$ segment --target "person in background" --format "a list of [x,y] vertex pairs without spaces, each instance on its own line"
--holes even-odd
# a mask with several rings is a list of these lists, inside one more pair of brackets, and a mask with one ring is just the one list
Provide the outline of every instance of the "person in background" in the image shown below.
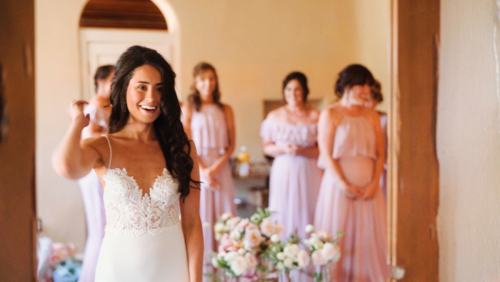
[[192,93],[189,97],[189,101],[183,107],[183,125],[185,131],[195,144],[198,152],[201,184],[200,209],[201,222],[209,224],[203,229],[204,237],[204,273],[213,273],[210,254],[215,251],[217,246],[213,231],[213,227],[223,213],[230,213],[236,216],[236,207],[234,203],[234,184],[229,160],[235,148],[235,130],[233,110],[230,106],[221,102],[221,97],[217,74],[215,68],[210,64],[203,62],[196,65],[193,72],[193,78]]
[[[314,213],[323,171],[316,166],[319,153],[317,142],[317,124],[320,112],[306,105],[309,89],[306,76],[300,72],[292,72],[285,77],[282,87],[282,92],[286,105],[270,112],[261,125],[261,134],[264,154],[274,158],[270,174],[269,189],[270,187],[269,209],[274,212],[273,218],[285,226],[285,232],[280,233],[284,242],[289,235],[296,233],[302,238],[306,238],[305,226],[314,223]],[[300,281],[312,281],[312,277],[308,277],[305,273],[301,273],[295,280]]]
[[[384,194],[384,196],[387,200],[387,193],[386,189],[387,185],[387,153],[388,144],[387,129],[388,117],[386,112],[376,110],[379,116],[384,137],[384,142],[386,150],[385,149],[386,155],[386,162],[384,165],[384,170],[381,176],[380,181],[380,185]],[[381,91],[381,85],[379,81],[375,79],[375,83],[371,86],[371,98],[367,103],[366,107],[371,108],[375,110],[376,106],[383,102],[383,95]]]
[[340,101],[322,111],[318,122],[318,139],[321,161],[326,169],[321,184],[315,216],[315,227],[335,235],[341,230],[344,234],[339,240],[341,259],[330,267],[332,281],[342,282],[386,281],[389,276],[390,269],[386,262],[386,209],[384,197],[379,183],[385,162],[385,148],[383,134],[377,112],[365,106],[370,98],[371,87],[374,83],[374,78],[370,71],[362,65],[353,64],[341,71],[335,85],[335,93]]
[[[78,183],[81,189],[85,212],[87,225],[87,238],[84,255],[81,275],[78,282],[93,282],[95,277],[95,270],[100,249],[104,233],[104,229],[106,224],[102,185],[95,171],[91,170],[89,174],[84,177],[79,179]],[[96,94],[89,102],[89,105],[84,109],[84,113],[90,118],[89,125],[82,130],[82,139],[99,136],[108,132],[109,117],[111,112],[110,101],[110,90],[114,73],[114,66],[110,65],[99,66],[94,75],[94,82]]]

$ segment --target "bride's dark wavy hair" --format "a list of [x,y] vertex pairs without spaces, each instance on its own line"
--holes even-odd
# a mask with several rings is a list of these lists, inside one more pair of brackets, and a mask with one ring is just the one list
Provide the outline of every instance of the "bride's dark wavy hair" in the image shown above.
[[191,173],[194,163],[190,156],[191,148],[188,138],[183,128],[181,121],[181,110],[175,89],[175,74],[168,62],[156,51],[151,49],[139,46],[133,46],[121,55],[115,67],[115,76],[112,83],[110,99],[112,108],[109,125],[109,133],[114,133],[120,131],[127,124],[129,117],[129,113],[126,100],[127,88],[136,68],[145,65],[149,65],[156,68],[161,74],[163,86],[162,91],[160,111],[160,116],[153,122],[154,130],[166,162],[166,167],[174,179],[178,181],[179,186],[178,190],[183,200],[188,195],[191,188],[198,189],[199,181],[194,181],[191,177]]

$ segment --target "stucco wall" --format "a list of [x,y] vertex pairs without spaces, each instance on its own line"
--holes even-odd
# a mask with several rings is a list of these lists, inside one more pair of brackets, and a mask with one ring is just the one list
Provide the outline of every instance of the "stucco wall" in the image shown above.
[[438,155],[440,166],[440,205],[438,219],[438,225],[440,252],[440,281],[500,281],[500,165],[499,104],[497,88],[497,73],[498,61],[495,57],[494,42],[494,29],[498,27],[497,11],[494,1],[484,0],[441,0],[441,38],[440,77],[438,111]]
[[[303,71],[310,79],[311,98],[333,97],[333,85],[336,75],[345,65],[355,62],[366,64],[382,82],[387,91],[389,83],[388,48],[389,36],[389,0],[358,0],[354,1],[330,0],[307,1],[297,0],[257,0],[245,1],[223,0],[214,1],[192,0],[169,0],[170,4],[177,15],[180,35],[180,60],[181,96],[186,97],[191,83],[191,72],[195,64],[202,60],[210,62],[218,69],[223,101],[233,106],[236,116],[237,146],[246,145],[252,157],[257,159],[262,158],[259,130],[263,115],[262,99],[281,99],[281,81],[288,72],[295,70]],[[83,208],[79,189],[75,182],[62,179],[53,172],[50,165],[50,155],[70,124],[65,112],[69,102],[80,97],[80,72],[78,26],[79,17],[86,1],[82,0],[61,1],[53,0],[36,0],[36,61],[37,121],[37,171],[38,213],[44,223],[45,232],[56,241],[84,243],[85,231]],[[167,0],[154,0],[160,2]]]

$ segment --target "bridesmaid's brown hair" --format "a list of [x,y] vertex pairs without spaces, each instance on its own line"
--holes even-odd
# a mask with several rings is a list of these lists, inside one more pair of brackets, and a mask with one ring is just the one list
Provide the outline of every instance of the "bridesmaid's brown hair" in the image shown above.
[[214,91],[212,94],[214,103],[222,109],[224,105],[220,101],[220,97],[221,95],[219,89],[219,83],[217,74],[215,68],[210,64],[205,62],[201,62],[194,67],[193,74],[193,83],[191,87],[192,92],[193,93],[189,95],[188,100],[191,105],[194,106],[195,110],[198,111],[201,109],[201,99],[199,91],[196,88],[196,77],[200,75],[207,70],[211,70],[214,74],[216,81],[216,86]]

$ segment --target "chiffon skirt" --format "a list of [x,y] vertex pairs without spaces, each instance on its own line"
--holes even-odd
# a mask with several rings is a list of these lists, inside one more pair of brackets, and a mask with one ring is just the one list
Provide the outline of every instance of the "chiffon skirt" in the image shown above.
[[[340,188],[342,184],[329,171],[325,171],[321,185],[315,217],[315,228],[330,232],[335,236],[339,230],[345,234],[339,241],[341,252],[341,259],[330,268],[332,281],[341,282],[373,282],[386,281],[390,273],[390,269],[386,261],[387,246],[386,241],[386,209],[384,196],[380,188],[373,199],[366,200],[347,197]],[[373,177],[374,165],[373,159],[365,157],[348,157],[339,159],[339,163],[346,178],[349,183],[363,187],[370,183]]]
[[[213,273],[213,269],[210,255],[217,250],[217,243],[214,234],[213,227],[223,213],[230,213],[236,216],[236,207],[234,203],[234,183],[229,162],[225,162],[214,177],[219,185],[219,190],[215,190],[204,183],[204,179],[201,179],[202,183],[201,187],[200,204],[200,214],[201,220],[204,226],[203,230],[204,240],[204,260],[203,273]],[[209,166],[214,163],[216,159],[220,156],[219,150],[211,149],[199,149],[201,154],[199,157],[200,162],[205,166]],[[205,276],[203,281],[210,281]]]
[[[269,208],[273,212],[273,219],[285,226],[285,231],[281,233],[282,240],[285,242],[289,235],[296,232],[302,238],[306,238],[305,225],[314,223],[314,214],[318,196],[323,171],[317,167],[317,159],[309,158],[301,156],[281,155],[274,160],[270,175],[270,185]],[[294,281],[312,281],[312,277],[313,267],[300,271],[296,271]]]

